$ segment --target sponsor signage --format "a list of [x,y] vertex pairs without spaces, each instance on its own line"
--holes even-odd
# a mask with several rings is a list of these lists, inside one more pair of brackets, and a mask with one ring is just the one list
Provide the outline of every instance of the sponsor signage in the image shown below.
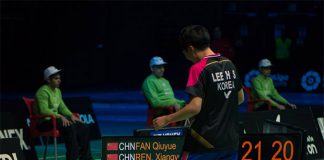
[[188,128],[184,127],[169,127],[167,128],[163,128],[157,131],[151,128],[149,129],[138,129],[134,130],[134,136],[144,137],[161,136],[185,136],[187,131],[188,131]]
[[[278,89],[278,88],[289,91],[294,91],[315,92],[319,92],[323,91],[324,87],[324,76],[321,72],[313,70],[306,70],[306,71],[298,73],[291,72],[277,73],[273,72],[270,76],[272,79],[275,87]],[[244,85],[248,87],[251,87],[251,80],[255,77],[260,74],[260,71],[253,69],[244,74]]]
[[[29,133],[29,129],[26,123],[25,124],[25,119],[26,117],[19,112],[15,113],[9,112],[3,112],[1,113],[0,124],[0,139],[1,149],[0,147],[1,152],[6,151],[5,156],[4,154],[1,156],[9,159],[11,158],[14,159],[18,156],[17,153],[19,152],[23,152],[24,157],[27,157],[24,159],[37,159],[35,149],[33,144]],[[18,149],[16,148],[18,145]],[[9,156],[10,158],[7,157]]]
[[173,129],[169,130],[155,131],[150,132],[150,136],[183,136],[184,134],[184,130],[182,129]]
[[[288,87],[289,75],[290,74],[284,74],[274,73],[270,75],[270,79],[271,77],[273,81],[275,87],[284,87],[282,88]],[[259,72],[261,71],[255,70],[250,70],[249,72],[245,74],[244,79],[244,85],[248,87],[251,87],[251,83],[252,79],[262,73]]]
[[98,126],[98,122],[97,122],[95,113],[93,110],[92,104],[90,98],[88,97],[73,97],[69,98],[64,98],[64,101],[65,103],[72,112],[76,112],[80,114],[80,120],[84,122],[85,124],[89,125],[90,134],[90,138],[93,140],[94,139],[99,139],[101,138],[101,134]]
[[0,141],[0,160],[25,160],[23,150],[22,152],[21,145],[21,140],[18,138],[1,138]]
[[302,76],[301,81],[301,87],[307,91],[312,91],[317,89],[320,88],[321,78],[320,74],[318,72],[310,70],[310,71],[307,72]]
[[103,137],[102,142],[102,160],[180,160],[184,142],[184,137],[182,136],[180,137]]

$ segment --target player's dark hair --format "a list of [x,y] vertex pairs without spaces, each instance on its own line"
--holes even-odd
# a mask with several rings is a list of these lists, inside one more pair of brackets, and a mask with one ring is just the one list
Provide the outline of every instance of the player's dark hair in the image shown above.
[[207,29],[205,27],[198,25],[189,25],[191,26],[187,26],[182,29],[179,37],[179,41],[182,48],[182,49],[186,49],[187,47],[191,45],[192,46],[198,50],[204,50],[209,47],[210,43],[210,36]]

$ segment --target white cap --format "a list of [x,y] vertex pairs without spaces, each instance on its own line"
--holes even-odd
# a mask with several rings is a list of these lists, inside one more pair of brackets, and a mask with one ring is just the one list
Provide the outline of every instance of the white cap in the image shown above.
[[44,70],[44,79],[46,80],[52,75],[57,73],[61,71],[61,69],[58,69],[53,66],[50,66]]
[[150,60],[150,67],[154,66],[155,65],[163,65],[168,63],[164,61],[161,57],[156,56],[154,57]]
[[271,61],[267,59],[263,59],[259,61],[259,68],[264,67],[268,67],[272,66]]

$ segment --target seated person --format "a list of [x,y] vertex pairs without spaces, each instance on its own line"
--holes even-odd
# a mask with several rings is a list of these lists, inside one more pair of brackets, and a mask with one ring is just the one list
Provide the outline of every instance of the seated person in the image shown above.
[[[83,123],[78,117],[74,116],[65,104],[62,98],[61,92],[59,88],[61,81],[60,71],[52,65],[44,70],[44,78],[47,83],[42,86],[37,90],[36,95],[34,109],[35,114],[48,114],[55,115],[56,117],[57,128],[64,139],[66,148],[66,160],[76,160],[80,157],[80,160],[92,160],[90,149],[89,136],[89,130],[88,126]],[[41,121],[37,127],[41,131],[47,131],[52,129],[53,127],[51,120],[47,117]]]
[[[173,106],[177,109],[179,109],[185,105],[187,103],[183,100],[180,100],[175,98],[173,90],[168,80],[163,77],[165,69],[163,65],[167,64],[161,57],[155,56],[157,57],[153,57],[150,61],[150,68],[152,72],[144,81],[142,86],[142,90],[148,102],[152,108],[160,108]],[[155,113],[157,114],[152,117],[154,118],[160,115],[168,114],[166,113]],[[162,109],[161,111],[158,112],[162,112]]]
[[[275,107],[280,110],[283,110],[289,107],[293,109],[296,109],[296,105],[290,103],[284,98],[280,95],[274,86],[273,82],[270,76],[272,63],[267,59],[262,59],[259,63],[259,69],[261,74],[252,79],[251,94],[253,99],[261,99],[270,101],[271,105]],[[264,102],[259,102],[254,104],[254,110],[268,110],[267,106]]]

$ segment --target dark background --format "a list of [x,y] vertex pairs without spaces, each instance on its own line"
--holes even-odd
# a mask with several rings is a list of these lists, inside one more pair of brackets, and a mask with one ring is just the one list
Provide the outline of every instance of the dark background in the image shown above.
[[[161,56],[168,62],[165,76],[177,90],[185,87],[189,67],[191,63],[185,59],[178,46],[177,38],[180,30],[185,26],[191,24],[201,24],[211,31],[215,26],[220,25],[223,31],[223,36],[235,42],[243,42],[239,47],[235,46],[236,56],[233,60],[239,69],[242,78],[249,70],[257,68],[257,62],[264,57],[270,58],[276,64],[274,57],[274,41],[273,34],[275,24],[285,24],[288,35],[295,41],[298,27],[302,26],[307,29],[307,34],[303,45],[295,46],[293,43],[291,57],[287,64],[274,66],[273,72],[285,70],[290,73],[293,78],[309,70],[314,70],[320,73],[323,81],[323,0],[311,0],[307,1],[225,1],[161,1],[157,2],[143,1],[95,1],[43,2],[33,1],[27,2],[23,1],[15,2],[1,1],[1,92],[16,91],[35,91],[43,82],[43,70],[51,65],[64,69],[62,88],[69,90],[80,90],[84,89],[99,90],[140,89],[143,80],[150,72],[148,65],[151,57],[156,55]],[[248,36],[240,36],[240,28],[243,24],[248,27]],[[288,91],[303,91],[291,86]],[[321,88],[320,92],[323,92],[323,82]],[[296,86],[300,83],[296,80]]]

